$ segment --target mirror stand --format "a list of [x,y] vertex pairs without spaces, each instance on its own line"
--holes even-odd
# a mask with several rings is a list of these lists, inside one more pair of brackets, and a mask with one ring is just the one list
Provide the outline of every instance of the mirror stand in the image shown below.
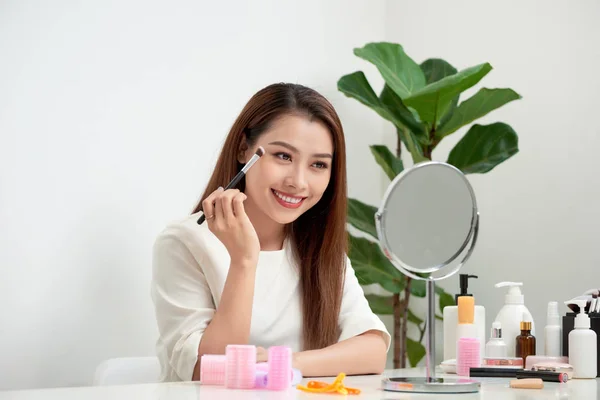
[[[387,391],[421,393],[475,393],[480,391],[480,382],[474,381],[467,377],[461,378],[436,378],[435,367],[435,284],[436,279],[432,278],[424,278],[408,273],[413,279],[426,279],[426,296],[427,300],[425,360],[426,364],[426,377],[387,377],[382,381],[383,389]],[[477,213],[470,245],[466,254],[460,263],[455,272],[465,263],[472,253],[477,239],[479,216]],[[389,257],[391,262],[395,263],[394,257]],[[442,278],[448,278],[451,275],[447,275]]]

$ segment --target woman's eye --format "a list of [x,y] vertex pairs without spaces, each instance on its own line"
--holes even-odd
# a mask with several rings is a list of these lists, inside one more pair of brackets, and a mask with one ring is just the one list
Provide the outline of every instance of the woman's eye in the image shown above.
[[328,165],[326,163],[322,162],[317,162],[313,164],[319,169],[324,169],[328,168]]
[[283,160],[287,161],[291,159],[290,155],[286,153],[276,153],[275,156]]

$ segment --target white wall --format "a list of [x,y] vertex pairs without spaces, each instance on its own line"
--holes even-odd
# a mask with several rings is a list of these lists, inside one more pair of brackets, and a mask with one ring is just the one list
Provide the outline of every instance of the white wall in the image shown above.
[[[336,81],[342,75],[361,68],[376,87],[381,81],[376,70],[352,55],[352,48],[383,39],[401,43],[417,61],[439,56],[462,68],[489,60],[495,69],[481,82],[489,87],[511,87],[525,97],[482,120],[508,122],[519,132],[521,153],[487,175],[470,177],[477,193],[482,219],[481,234],[474,256],[464,271],[481,275],[471,286],[479,302],[488,308],[488,326],[504,300],[501,292],[492,290],[494,282],[507,279],[524,280],[527,305],[543,325],[547,300],[565,300],[593,286],[598,216],[597,161],[592,150],[600,144],[595,115],[595,95],[599,91],[600,29],[594,20],[600,13],[600,4],[592,0],[574,2],[386,1],[272,1],[221,3],[116,1],[84,4],[64,0],[55,2],[5,1],[0,5],[0,257],[0,389],[88,385],[96,364],[108,357],[153,354],[156,331],[148,290],[151,243],[166,222],[189,212],[201,192],[221,142],[235,116],[253,92],[274,81],[291,81],[310,85],[329,97],[337,108],[347,131],[350,195],[377,205],[385,180],[359,179],[358,172],[381,175],[366,146],[394,139],[390,127],[370,110],[336,91]],[[442,143],[433,157],[444,160],[462,131]],[[442,285],[457,288],[456,277]]]
[[89,385],[96,364],[109,357],[153,354],[156,331],[149,291],[151,246],[156,234],[170,220],[188,214],[204,187],[220,145],[238,112],[253,93],[271,82],[288,81],[311,85],[332,100],[347,130],[350,194],[372,203],[378,200],[382,181],[358,179],[358,173],[379,174],[366,145],[381,138],[383,123],[376,114],[336,91],[338,78],[359,68],[369,71],[369,67],[353,55],[352,48],[384,38],[385,3],[371,0],[214,2],[117,1],[79,2],[63,0],[50,3],[39,1],[3,1],[0,6],[0,245],[0,389]]
[[[497,1],[462,0],[440,1],[389,1],[386,16],[386,39],[402,44],[409,55],[419,62],[431,57],[442,57],[459,69],[489,61],[494,68],[463,100],[480,87],[510,87],[522,95],[522,100],[511,103],[482,119],[482,124],[501,120],[511,125],[519,135],[519,153],[488,174],[468,176],[476,191],[481,217],[480,236],[473,257],[461,272],[479,274],[479,280],[472,281],[471,287],[478,303],[486,307],[488,328],[504,302],[504,290],[492,287],[495,283],[505,280],[523,281],[526,304],[534,316],[538,329],[544,329],[547,301],[559,301],[561,314],[567,310],[562,302],[600,285],[597,272],[600,261],[598,246],[600,216],[598,174],[600,162],[595,153],[600,144],[600,128],[597,123],[598,107],[600,51],[600,1],[584,0],[572,2],[519,0]],[[434,159],[445,161],[449,151],[467,130],[463,129],[444,141],[434,153]],[[449,279],[442,284],[454,293],[458,288],[458,276]],[[543,352],[543,330],[538,335],[538,354]]]

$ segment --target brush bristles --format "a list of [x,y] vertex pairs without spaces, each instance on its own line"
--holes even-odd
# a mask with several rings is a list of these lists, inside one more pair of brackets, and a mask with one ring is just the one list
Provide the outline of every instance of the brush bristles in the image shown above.
[[261,146],[259,146],[255,153],[258,157],[262,157],[264,155],[265,151],[263,147]]

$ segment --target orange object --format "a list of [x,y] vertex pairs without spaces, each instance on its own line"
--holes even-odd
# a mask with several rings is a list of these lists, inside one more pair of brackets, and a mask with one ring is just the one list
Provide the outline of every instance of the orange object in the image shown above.
[[459,296],[458,299],[458,318],[459,324],[474,324],[474,298],[470,296]]
[[542,389],[544,386],[542,379],[536,378],[526,378],[528,379],[523,379],[511,380],[510,382],[510,386],[511,388],[534,389]]
[[329,384],[325,382],[319,381],[309,381],[306,386],[297,385],[297,389],[307,392],[318,393],[337,393],[345,395],[356,395],[361,393],[360,389],[344,387],[343,382],[346,375],[344,373],[340,373],[336,378],[333,383]]

